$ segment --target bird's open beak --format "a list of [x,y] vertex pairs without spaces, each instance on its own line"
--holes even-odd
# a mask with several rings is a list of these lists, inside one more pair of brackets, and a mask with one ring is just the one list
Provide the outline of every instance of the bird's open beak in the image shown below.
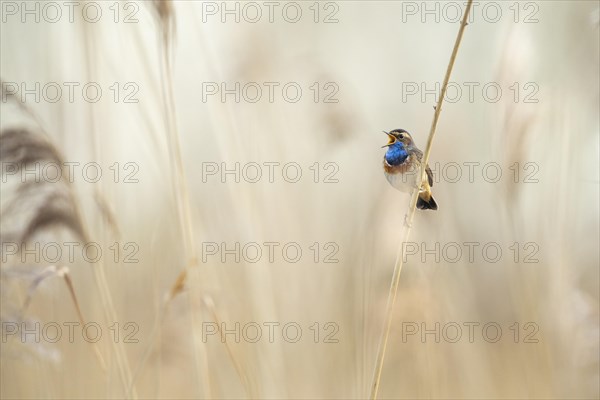
[[388,140],[389,140],[387,144],[381,147],[383,148],[387,147],[391,145],[396,142],[397,139],[391,134],[385,131],[383,131],[387,136],[388,134]]

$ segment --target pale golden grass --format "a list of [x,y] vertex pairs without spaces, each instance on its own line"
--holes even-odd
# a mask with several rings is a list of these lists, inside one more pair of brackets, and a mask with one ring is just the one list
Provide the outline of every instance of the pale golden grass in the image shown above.
[[[51,183],[35,179],[15,183],[17,188],[11,202],[2,210],[3,218],[8,219],[12,217],[19,218],[25,213],[27,217],[25,224],[5,225],[3,227],[11,227],[12,231],[3,230],[3,240],[15,243],[29,243],[41,233],[57,227],[65,228],[83,243],[90,242],[90,236],[80,215],[78,203],[64,174],[59,183]],[[45,165],[49,163],[64,166],[63,156],[44,136],[40,126],[40,132],[36,133],[25,130],[6,129],[0,132],[2,148],[1,158],[4,163],[16,166],[18,174],[35,164]],[[74,306],[80,323],[85,326],[85,321],[68,269],[63,266],[58,268],[51,265],[36,273],[28,289],[23,308],[23,312],[27,309],[37,286],[49,276],[58,276],[63,278]],[[100,264],[92,266],[106,315],[108,320],[116,320],[110,293]],[[115,352],[123,385],[127,385],[130,380],[126,359],[116,343]],[[106,362],[96,344],[91,344],[103,372],[107,370]],[[25,118],[31,118],[31,111],[17,100],[17,96],[10,95],[9,100],[18,104]],[[103,210],[99,210],[99,215],[103,215]]]
[[[35,348],[15,340],[2,344],[0,392],[3,398],[124,398],[136,388],[139,398],[364,398],[371,389],[378,342],[388,321],[389,268],[405,216],[398,210],[405,199],[387,185],[380,169],[380,129],[405,127],[423,144],[425,136],[417,127],[429,120],[433,100],[400,102],[402,81],[436,80],[448,56],[439,39],[454,37],[458,24],[401,22],[401,2],[342,2],[338,24],[202,24],[201,4],[193,2],[140,3],[139,24],[97,24],[82,31],[69,25],[9,24],[2,26],[2,78],[6,80],[96,80],[140,83],[139,104],[31,104],[36,120],[68,160],[135,161],[141,165],[138,185],[105,183],[92,187],[77,181],[72,189],[84,225],[103,246],[119,240],[140,243],[139,264],[105,263],[103,281],[84,265],[69,265],[69,275],[84,320],[109,323],[132,321],[139,325],[138,344],[97,344],[108,368],[104,375],[88,343],[63,343]],[[382,398],[598,398],[597,210],[590,205],[598,199],[597,150],[597,72],[597,31],[586,25],[591,3],[541,2],[538,24],[513,24],[508,7],[500,24],[482,23],[479,6],[461,48],[452,81],[499,81],[507,92],[500,103],[446,103],[430,164],[453,161],[539,162],[539,185],[436,182],[437,213],[415,213],[411,238],[414,242],[453,241],[538,241],[540,263],[446,264],[412,258],[404,265],[377,397]],[[339,184],[238,184],[202,183],[201,162],[296,161],[305,166],[333,161],[340,165]],[[303,88],[320,79],[339,82],[339,104],[314,104],[306,88],[308,102],[251,104],[200,100],[202,81],[303,81]],[[267,241],[338,242],[339,264],[239,263],[201,258],[201,242]],[[403,322],[500,321],[504,329],[515,321],[539,323],[539,344],[469,343],[401,342]],[[43,279],[27,297],[37,274],[22,273],[24,285],[18,285],[2,264],[2,319],[11,321],[11,303],[28,304],[26,318],[47,321],[81,320],[63,279]],[[251,321],[301,322],[307,341],[296,342],[222,343],[222,331],[203,344],[201,322],[243,323]],[[540,85],[540,105],[514,104],[507,86],[532,80]],[[309,326],[315,322],[337,322],[339,344],[313,343]],[[522,58],[506,33],[518,28],[517,40],[533,57],[519,69],[512,65]],[[58,241],[65,230],[56,225],[44,233]],[[2,104],[2,122],[14,114]],[[19,50],[27,43],[31,52],[21,58]],[[568,49],[569,57],[556,57]]]

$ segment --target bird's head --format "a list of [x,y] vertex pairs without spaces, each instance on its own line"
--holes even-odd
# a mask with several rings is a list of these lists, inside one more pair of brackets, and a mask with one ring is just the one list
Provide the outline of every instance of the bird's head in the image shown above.
[[400,145],[405,148],[410,146],[413,144],[413,140],[410,134],[406,130],[402,129],[396,129],[389,132],[385,132],[388,137],[388,143],[384,147],[392,146],[396,145]]
[[400,165],[405,162],[408,157],[412,147],[412,137],[404,130],[400,129],[396,129],[389,132],[385,132],[389,139],[387,144],[381,147],[387,147],[387,151],[385,155],[385,159],[388,165],[395,166]]

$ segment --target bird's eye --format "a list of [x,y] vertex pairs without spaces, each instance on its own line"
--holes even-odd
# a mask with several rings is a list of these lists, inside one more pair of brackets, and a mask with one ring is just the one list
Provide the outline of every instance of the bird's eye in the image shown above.
[[403,139],[404,137],[404,135],[403,134],[399,134],[399,139]]

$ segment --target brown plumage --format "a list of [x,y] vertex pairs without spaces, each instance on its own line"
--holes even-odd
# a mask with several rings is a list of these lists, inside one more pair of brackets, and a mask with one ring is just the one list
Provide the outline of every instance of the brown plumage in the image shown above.
[[426,168],[426,172],[428,179],[420,186],[418,176],[420,171],[423,152],[417,148],[411,136],[407,131],[401,129],[397,129],[390,132],[385,132],[389,138],[389,142],[385,147],[401,142],[409,156],[399,165],[390,165],[384,156],[383,160],[385,176],[393,187],[404,192],[412,192],[415,188],[419,188],[419,198],[417,202],[417,208],[437,210],[437,205],[431,194],[431,188],[433,185],[433,173],[427,164]]

